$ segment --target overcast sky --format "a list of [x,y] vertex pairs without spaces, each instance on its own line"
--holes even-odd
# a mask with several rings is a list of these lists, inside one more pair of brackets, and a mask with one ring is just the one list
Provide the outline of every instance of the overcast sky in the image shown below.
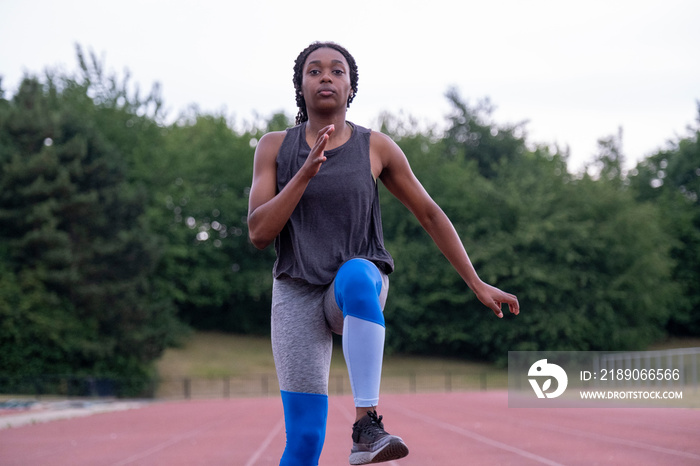
[[313,40],[333,40],[347,47],[359,63],[359,93],[349,111],[348,119],[371,128],[382,111],[412,116],[427,123],[442,124],[450,106],[443,95],[453,85],[471,104],[488,97],[496,108],[493,117],[498,124],[527,121],[528,142],[570,146],[572,169],[578,169],[597,152],[597,140],[623,129],[623,150],[630,166],[677,137],[686,135],[686,126],[695,125],[700,89],[700,1],[688,0],[590,0],[585,2],[509,0],[480,1],[430,0],[319,2],[272,0],[222,1],[146,0],[0,0],[0,73],[6,93],[14,92],[24,72],[38,74],[48,67],[76,71],[75,43],[101,57],[107,68],[120,74],[126,69],[144,92],[155,82],[160,83],[169,117],[174,118],[192,103],[204,111],[222,112],[240,122],[281,111],[296,114],[291,76],[294,59]]

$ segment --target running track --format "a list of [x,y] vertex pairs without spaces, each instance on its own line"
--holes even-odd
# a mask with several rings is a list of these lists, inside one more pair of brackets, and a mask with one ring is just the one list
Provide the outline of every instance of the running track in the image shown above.
[[[538,465],[700,465],[700,409],[516,409],[507,407],[507,393],[502,391],[440,394],[383,395],[380,408],[387,430],[403,437],[411,452],[405,459],[384,464],[391,466]],[[272,398],[154,402],[140,408],[9,428],[0,430],[0,465],[40,465],[63,466],[181,465],[236,466],[277,465],[284,446],[284,428],[281,419],[281,401],[277,396]],[[322,466],[347,465],[353,407],[351,397],[331,397],[326,443],[320,462]]]

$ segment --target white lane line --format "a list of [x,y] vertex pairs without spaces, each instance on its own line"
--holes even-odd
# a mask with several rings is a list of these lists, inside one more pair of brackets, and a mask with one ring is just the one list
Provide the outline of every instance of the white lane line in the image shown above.
[[230,422],[228,418],[210,422],[198,428],[189,431],[174,437],[151,448],[140,453],[131,456],[123,460],[113,464],[112,466],[122,466],[147,457],[153,454],[163,450],[170,446],[188,438],[196,436],[202,433],[226,422]]
[[[520,425],[538,428],[551,431],[556,433],[560,432],[564,432],[571,435],[639,449],[697,460],[700,460],[700,455],[695,453],[665,447],[593,432],[581,430],[569,427],[560,426],[538,421],[532,421],[521,419],[516,421]],[[667,423],[656,424],[652,427],[665,433],[681,432],[686,434],[690,432],[688,429]],[[620,431],[624,431],[628,426],[637,425],[637,421],[620,417],[613,419]],[[512,423],[512,419],[502,415],[492,415]],[[691,429],[690,433],[694,433],[698,429]]]
[[540,428],[550,430],[557,432],[563,432],[572,435],[601,441],[649,451],[687,458],[696,460],[700,460],[700,455],[692,453],[649,444],[602,434],[594,433],[566,427],[558,426],[554,427],[543,423],[537,423],[529,422],[528,425],[536,425]]
[[408,410],[404,408],[398,408],[394,407],[393,409],[400,412],[405,415],[419,420],[423,422],[427,422],[443,429],[450,431],[477,441],[518,455],[546,465],[555,466],[563,466],[562,464],[507,444],[484,436],[476,433],[434,418]]
[[278,435],[284,425],[284,420],[282,419],[274,426],[272,430],[253,454],[250,458],[245,464],[245,466],[253,466],[270,444],[274,438]]

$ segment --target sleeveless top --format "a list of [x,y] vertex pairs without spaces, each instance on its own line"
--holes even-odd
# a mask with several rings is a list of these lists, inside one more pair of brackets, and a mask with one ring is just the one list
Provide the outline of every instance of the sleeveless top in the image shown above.
[[[378,187],[371,170],[369,151],[370,130],[351,124],[353,131],[349,140],[341,146],[324,152],[327,159],[322,165],[317,175],[312,178],[288,222],[275,240],[276,260],[273,273],[276,278],[284,276],[301,279],[311,284],[322,285],[330,284],[343,263],[354,258],[363,258],[373,262],[383,273],[390,274],[394,267],[393,259],[384,246]],[[306,122],[289,129],[277,154],[277,192],[281,191],[303,165],[311,150],[306,140]]]

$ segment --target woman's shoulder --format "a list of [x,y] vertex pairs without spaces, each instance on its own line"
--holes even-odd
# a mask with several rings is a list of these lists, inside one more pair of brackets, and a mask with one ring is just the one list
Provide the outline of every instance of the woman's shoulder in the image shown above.
[[385,151],[389,149],[394,149],[396,146],[396,144],[391,137],[381,132],[375,131],[371,131],[370,136],[370,147],[376,150]]
[[286,131],[276,131],[267,133],[260,138],[255,147],[255,151],[254,158],[256,167],[273,166],[286,135]]
[[258,145],[263,144],[274,144],[278,143],[281,144],[288,132],[288,130],[284,130],[282,131],[274,131],[264,134],[258,142]]
[[260,153],[277,154],[283,143],[287,135],[289,130],[282,131],[275,131],[269,132],[263,135],[257,143],[256,148],[256,153]]

